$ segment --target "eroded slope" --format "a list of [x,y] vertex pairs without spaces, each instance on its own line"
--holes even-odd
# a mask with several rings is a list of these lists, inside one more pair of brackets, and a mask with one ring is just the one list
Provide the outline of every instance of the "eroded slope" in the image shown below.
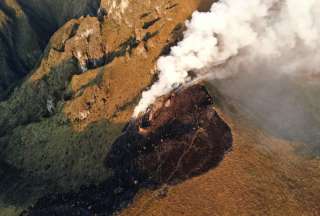
[[[138,2],[134,1],[115,1],[113,5],[103,1],[100,8],[97,12],[97,16],[84,16],[77,19],[71,19],[58,30],[50,39],[44,51],[41,59],[19,87],[14,90],[8,99],[0,103],[0,125],[1,169],[6,171],[1,173],[3,189],[0,196],[4,210],[13,211],[10,206],[15,206],[18,210],[32,203],[38,196],[53,191],[64,191],[78,188],[84,184],[95,184],[101,182],[109,176],[111,170],[104,167],[103,160],[115,138],[119,136],[123,127],[130,119],[133,108],[141,92],[151,84],[156,76],[154,66],[156,59],[181,37],[184,22],[201,3],[197,1],[180,1],[170,2],[158,0]],[[46,7],[51,4],[45,1]],[[25,16],[31,16],[27,11]]]

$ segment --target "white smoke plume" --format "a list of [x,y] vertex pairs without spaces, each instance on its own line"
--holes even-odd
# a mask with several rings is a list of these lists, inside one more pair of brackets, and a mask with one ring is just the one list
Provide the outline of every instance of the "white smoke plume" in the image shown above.
[[[143,92],[141,100],[134,112],[134,117],[143,112],[160,96],[168,93],[175,88],[191,81],[189,74],[190,70],[197,75],[197,79],[219,79],[234,75],[244,76],[248,72],[272,71],[276,74],[285,74],[296,75],[300,73],[314,73],[319,72],[320,60],[320,20],[317,15],[320,15],[320,0],[221,0],[213,4],[209,12],[194,12],[191,20],[186,22],[187,29],[184,35],[184,39],[171,49],[171,53],[167,56],[158,59],[157,67],[159,71],[159,80],[147,91]],[[269,66],[270,70],[264,70]]]

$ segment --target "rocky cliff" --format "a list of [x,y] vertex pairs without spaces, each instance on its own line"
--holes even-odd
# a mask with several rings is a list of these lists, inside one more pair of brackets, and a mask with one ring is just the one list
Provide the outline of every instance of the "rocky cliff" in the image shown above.
[[20,1],[8,0],[1,2],[1,33],[3,41],[2,47],[1,73],[2,101],[0,105],[0,135],[2,178],[1,183],[3,187],[0,197],[4,206],[27,206],[42,194],[79,188],[81,185],[96,184],[103,181],[111,174],[111,170],[105,167],[103,161],[115,138],[119,136],[124,125],[130,120],[132,111],[142,91],[156,79],[155,62],[159,56],[168,52],[170,47],[181,38],[185,20],[198,8],[204,9],[208,5],[208,1],[146,1],[142,2],[130,1],[103,1],[99,4],[94,1]]
[[[194,215],[185,203],[200,211],[196,215],[236,214],[236,209],[228,206],[244,207],[243,214],[255,213],[262,209],[264,214],[282,214],[286,208],[272,208],[286,199],[286,206],[291,206],[291,213],[306,213],[309,208],[316,214],[320,212],[316,204],[319,192],[318,161],[314,159],[306,159],[295,154],[298,144],[276,139],[270,134],[265,134],[255,125],[244,120],[237,106],[213,87],[202,84],[176,90],[161,98],[143,115],[133,121],[132,112],[141,95],[157,78],[156,61],[160,56],[168,54],[172,46],[182,39],[186,21],[196,9],[206,11],[213,0],[148,0],[144,1],[124,0],[54,0],[2,0],[0,6],[0,215],[91,215],[96,214],[109,215],[122,211],[122,215]],[[269,142],[274,147],[265,149],[258,144]],[[298,204],[303,198],[311,200],[308,204]],[[245,194],[243,199],[232,197],[233,192],[240,197]],[[273,188],[266,183],[273,178]],[[273,199],[272,193],[280,193],[279,197]],[[278,143],[284,143],[282,149],[276,148]],[[285,161],[293,158],[294,165]],[[299,188],[293,194],[291,188]]]
[[83,15],[95,15],[99,5],[99,1],[48,1],[29,1],[5,0],[0,2],[0,30],[1,40],[0,44],[1,50],[0,66],[1,70],[0,78],[0,99],[8,96],[16,84],[18,84],[23,77],[33,69],[36,63],[40,60],[43,50],[47,45],[47,43],[52,34],[67,21],[72,18],[79,17]]

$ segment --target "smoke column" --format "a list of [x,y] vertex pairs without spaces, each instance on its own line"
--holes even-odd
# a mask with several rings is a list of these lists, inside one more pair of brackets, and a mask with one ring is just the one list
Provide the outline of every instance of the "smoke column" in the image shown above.
[[167,56],[161,57],[156,64],[159,71],[159,80],[147,91],[143,92],[142,98],[134,112],[136,118],[140,112],[144,112],[158,97],[168,93],[178,86],[192,81],[188,74],[191,70],[199,79],[220,79],[235,75],[244,76],[248,73],[271,72],[273,76],[279,74],[296,75],[310,73],[316,73],[320,65],[320,19],[316,16],[320,14],[320,0],[222,0],[213,4],[209,12],[194,12],[190,21],[186,22],[187,29],[184,33],[184,39],[171,49],[171,53]]

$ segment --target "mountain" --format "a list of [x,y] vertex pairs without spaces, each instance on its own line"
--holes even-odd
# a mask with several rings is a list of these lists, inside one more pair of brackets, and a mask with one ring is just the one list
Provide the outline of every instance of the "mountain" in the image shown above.
[[63,0],[2,0],[0,6],[0,215],[108,215],[118,213],[122,215],[233,215],[238,213],[242,215],[285,215],[317,215],[320,211],[317,203],[320,188],[319,179],[319,161],[315,155],[301,153],[300,149],[308,149],[305,140],[293,140],[277,136],[248,117],[242,106],[217,84],[199,83],[192,86],[182,86],[162,97],[137,119],[132,119],[132,113],[144,90],[148,89],[158,78],[156,62],[159,57],[169,53],[171,47],[182,39],[186,21],[195,10],[207,11],[213,0],[142,1],[120,0]]

